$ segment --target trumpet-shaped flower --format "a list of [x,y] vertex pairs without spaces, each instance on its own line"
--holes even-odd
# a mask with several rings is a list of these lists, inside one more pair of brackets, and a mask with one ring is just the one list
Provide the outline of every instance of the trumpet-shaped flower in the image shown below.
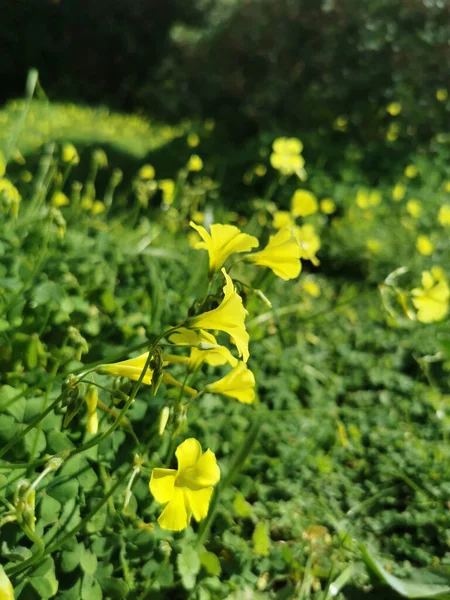
[[270,157],[270,162],[273,168],[280,171],[284,175],[290,175],[300,172],[304,166],[305,162],[301,154],[300,154],[303,148],[303,145],[301,141],[295,138],[288,138],[280,137],[275,140],[272,145],[273,151]]
[[205,387],[210,392],[221,394],[238,400],[239,402],[249,404],[253,403],[255,398],[255,379],[251,370],[242,362],[241,362],[221,379]]
[[[197,331],[181,328],[170,336],[169,339],[172,343],[179,345],[186,345],[191,347],[190,357],[176,357],[182,358],[182,362],[186,362],[188,366],[189,371],[194,372],[204,362],[212,366],[219,366],[228,363],[234,366],[239,362],[225,346],[218,345],[215,337],[211,334],[202,330]],[[170,357],[167,357],[168,362],[172,362]]]
[[[125,377],[137,381],[139,379],[147,361],[149,353],[147,352],[136,357],[120,362],[102,365],[99,369],[103,373],[117,377]],[[152,385],[153,370],[148,366],[142,381],[143,384]]]
[[417,318],[420,322],[429,323],[442,320],[448,312],[448,308],[450,296],[450,290],[448,284],[442,276],[436,269],[432,269],[432,272],[426,271],[422,272],[422,288],[416,288],[412,290],[412,301],[417,311]]
[[179,445],[175,453],[178,461],[178,470],[172,469],[154,468],[149,485],[150,491],[158,503],[167,504],[157,522],[163,530],[181,531],[187,527],[192,516],[198,521],[206,517],[213,491],[213,487],[220,479],[220,470],[213,452],[208,449],[203,455],[200,443],[195,438],[189,438]]
[[278,276],[285,280],[291,279],[297,277],[301,270],[301,264],[300,260],[301,250],[297,242],[289,229],[281,229],[274,235],[270,237],[269,242],[263,250],[247,256],[250,261],[258,265],[269,267]]
[[302,259],[309,260],[315,265],[320,264],[316,256],[321,246],[320,239],[316,232],[315,228],[311,224],[307,224],[300,227],[295,227],[295,235],[300,246],[300,256]]
[[209,267],[210,271],[215,272],[219,270],[230,255],[234,253],[238,253],[248,251],[259,246],[259,242],[255,237],[242,232],[236,227],[232,225],[213,224],[210,228],[210,234],[203,226],[198,225],[191,221],[190,226],[197,231],[201,237],[203,241],[196,244],[196,249],[206,249],[209,254]]
[[226,283],[223,289],[224,297],[220,305],[216,308],[191,318],[187,322],[187,327],[195,329],[218,330],[227,333],[232,339],[238,350],[239,356],[243,357],[244,362],[247,362],[249,355],[248,345],[249,341],[249,336],[245,328],[245,319],[247,312],[243,306],[242,299],[236,291],[232,280],[223,267],[222,272],[225,278]]
[[313,214],[318,211],[318,203],[316,198],[314,194],[307,190],[299,189],[294,192],[292,197],[291,204],[291,212],[294,217],[305,217]]

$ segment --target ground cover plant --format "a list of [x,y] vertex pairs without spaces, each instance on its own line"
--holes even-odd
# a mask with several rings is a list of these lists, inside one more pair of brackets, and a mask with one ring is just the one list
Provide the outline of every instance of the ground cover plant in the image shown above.
[[[450,335],[448,324],[450,245],[450,176],[447,145],[438,140],[402,159],[394,178],[377,181],[361,167],[361,157],[349,143],[347,153],[328,170],[321,156],[309,161],[309,151],[298,136],[265,133],[227,161],[220,157],[220,125],[211,120],[170,127],[104,111],[30,100],[36,80],[31,76],[28,99],[9,105],[0,115],[7,127],[0,146],[0,353],[0,499],[1,551],[0,590],[6,598],[32,599],[163,598],[223,599],[260,598],[450,598],[449,555],[449,399]],[[36,146],[27,142],[41,135]]]

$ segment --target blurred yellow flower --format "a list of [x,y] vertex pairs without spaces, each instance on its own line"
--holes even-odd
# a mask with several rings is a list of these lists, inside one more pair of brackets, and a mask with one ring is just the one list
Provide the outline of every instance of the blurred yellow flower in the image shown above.
[[0,600],[14,600],[15,596],[14,595],[14,590],[11,582],[5,572],[3,566],[0,565]]
[[369,206],[369,191],[363,188],[360,188],[357,192],[356,199],[356,203],[362,210],[367,209]]
[[403,108],[399,102],[391,102],[391,103],[387,105],[386,110],[391,116],[398,116]]
[[444,185],[444,189],[446,192],[450,192],[450,180],[449,180],[447,181],[446,181]]
[[418,200],[412,199],[407,202],[406,207],[407,212],[413,217],[416,218],[420,217],[420,216],[422,212],[422,206],[421,204]]
[[203,241],[196,244],[196,249],[206,249],[209,254],[209,268],[211,272],[215,272],[219,270],[231,254],[245,252],[250,250],[259,246],[259,241],[253,236],[242,232],[236,227],[232,225],[214,224],[210,226],[210,234],[203,226],[198,225],[191,221],[190,226],[197,231],[201,237]]
[[81,208],[84,210],[89,211],[92,209],[94,202],[90,197],[86,195],[81,198]]
[[399,183],[397,183],[394,187],[392,193],[392,197],[394,201],[401,201],[405,196],[406,192],[406,188],[403,184]]
[[273,151],[270,157],[270,162],[273,168],[279,171],[284,175],[291,175],[295,173],[299,173],[304,166],[305,162],[301,154],[303,147],[301,141],[295,138],[289,138],[281,137],[274,140],[272,147]]
[[200,141],[200,140],[199,136],[195,133],[190,133],[187,138],[187,143],[189,147],[193,148],[199,145]]
[[320,201],[320,208],[321,212],[328,215],[333,214],[336,210],[336,205],[334,201],[330,198],[325,198]]
[[150,164],[145,164],[139,169],[138,173],[138,177],[143,180],[150,180],[154,179],[155,175],[155,171],[154,167]]
[[206,386],[207,391],[214,393],[222,394],[229,397],[237,399],[239,402],[249,404],[253,403],[255,399],[255,379],[253,373],[243,362],[239,362],[228,374],[221,379],[213,383]]
[[280,229],[275,235],[271,236],[267,245],[264,249],[248,256],[248,260],[260,266],[264,266],[270,268],[276,275],[285,280],[291,279],[297,277],[301,270],[300,253],[300,248],[290,229]]
[[97,388],[93,385],[89,385],[85,398],[85,402],[87,407],[88,416],[87,423],[87,432],[91,434],[95,434],[98,430],[98,418],[97,414],[98,396]]
[[70,163],[75,165],[79,163],[80,159],[77,151],[74,145],[70,143],[65,143],[62,147],[62,153],[61,157],[63,162]]
[[448,93],[447,89],[443,88],[439,88],[441,89],[436,90],[436,99],[441,102],[442,102],[446,101],[448,97]]
[[422,288],[416,288],[412,290],[412,301],[417,311],[417,319],[424,323],[429,323],[442,320],[446,315],[448,311],[448,306],[450,295],[450,290],[447,283],[444,279],[439,280],[434,277],[432,273],[425,270],[422,274]]
[[60,192],[56,192],[52,195],[51,202],[52,206],[58,207],[65,206],[70,204],[70,200],[69,199],[63,192],[59,191]]
[[193,154],[195,155],[191,155],[188,162],[187,167],[189,171],[196,172],[201,171],[203,167],[203,162],[199,155]]
[[208,449],[203,455],[200,443],[195,438],[189,438],[179,445],[175,453],[178,463],[178,470],[173,469],[153,468],[149,488],[156,501],[162,504],[168,503],[158,519],[158,523],[163,530],[181,531],[188,526],[192,516],[199,521],[207,516],[214,485],[220,480],[220,470],[213,452]]
[[[193,372],[199,368],[203,362],[213,366],[220,366],[227,363],[234,367],[239,362],[231,353],[229,349],[224,346],[217,344],[216,338],[211,334],[202,330],[197,331],[181,328],[169,337],[170,342],[177,345],[185,345],[191,348],[190,357],[176,357],[183,359],[178,362],[186,362],[189,372]],[[173,362],[171,356],[167,356],[168,362]]]
[[200,224],[204,222],[204,213],[199,211],[193,212],[191,220],[198,224]]
[[302,287],[305,292],[309,295],[313,297],[319,297],[321,292],[320,289],[319,285],[314,281],[310,280],[307,280],[303,282]]
[[106,168],[108,165],[108,159],[106,154],[104,150],[100,149],[96,149],[93,153],[93,160],[97,165],[100,168]]
[[317,200],[315,196],[312,192],[305,190],[301,189],[297,189],[294,193],[292,197],[291,204],[291,212],[294,217],[305,217],[315,213],[318,211],[318,204]]
[[23,170],[22,172],[21,170],[20,176],[21,180],[26,183],[30,183],[32,181],[33,177],[32,173],[31,172],[27,170]]
[[388,129],[386,133],[386,139],[391,142],[393,142],[397,140],[400,132],[400,128],[398,124],[399,123],[390,123]]
[[418,174],[418,170],[416,166],[414,165],[409,165],[405,168],[404,172],[405,176],[411,179],[415,178]]
[[381,243],[377,240],[373,238],[370,238],[366,240],[366,246],[369,251],[374,254],[376,254],[380,252],[381,248]]
[[93,215],[97,215],[100,214],[105,211],[106,208],[103,202],[99,200],[95,200],[92,206],[91,211]]
[[273,227],[276,229],[286,228],[291,227],[294,223],[290,212],[286,211],[276,211],[273,216]]
[[310,260],[316,267],[319,263],[316,255],[321,246],[320,239],[316,232],[315,228],[311,224],[307,224],[300,227],[295,227],[295,234],[300,247],[300,258]]
[[369,194],[368,201],[369,205],[372,206],[378,206],[381,202],[382,198],[381,193],[379,190],[371,190]]
[[263,177],[267,172],[267,167],[263,164],[257,164],[254,168],[254,173],[259,177]]
[[169,205],[173,203],[175,192],[175,182],[170,179],[164,179],[160,180],[158,184],[160,189],[161,189],[164,203]]
[[334,123],[336,128],[342,131],[346,131],[348,123],[348,117],[344,115],[340,115],[335,119]]
[[243,361],[247,363],[249,356],[249,352],[248,348],[249,340],[249,336],[245,328],[245,319],[247,312],[243,305],[242,298],[237,294],[232,280],[223,267],[222,272],[225,278],[226,283],[223,289],[224,297],[220,305],[216,308],[194,317],[189,318],[185,323],[188,328],[212,330],[218,330],[227,333],[232,339],[238,350],[238,354],[243,357]]
[[416,242],[416,247],[419,253],[425,256],[429,256],[433,253],[434,249],[433,243],[432,242],[428,236],[423,235],[419,235]]
[[450,226],[450,205],[444,205],[439,209],[438,216],[438,220],[440,224],[446,227],[446,226]]

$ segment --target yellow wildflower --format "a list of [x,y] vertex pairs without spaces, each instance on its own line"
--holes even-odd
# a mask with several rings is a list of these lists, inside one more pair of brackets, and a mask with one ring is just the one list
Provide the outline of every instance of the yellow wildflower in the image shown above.
[[412,199],[407,202],[406,207],[407,212],[413,217],[416,218],[420,217],[420,216],[422,212],[422,206],[421,204],[418,200]]
[[381,243],[377,240],[372,238],[368,238],[366,242],[366,246],[369,251],[374,254],[378,254],[380,252],[381,248]]
[[213,452],[208,449],[203,455],[200,443],[195,438],[189,438],[179,445],[175,453],[178,461],[178,470],[173,469],[153,468],[149,488],[156,501],[162,504],[168,503],[158,519],[158,523],[163,530],[181,531],[188,526],[192,516],[199,521],[207,516],[214,485],[220,480],[220,470]]
[[447,89],[443,88],[441,88],[436,90],[436,99],[441,102],[442,102],[446,101],[448,97],[448,93]]
[[153,180],[155,176],[155,171],[154,167],[150,164],[145,164],[139,169],[138,173],[138,177],[143,180]]
[[84,210],[88,211],[92,209],[94,202],[89,196],[84,195],[81,199],[81,208]]
[[439,280],[434,277],[432,273],[425,270],[422,274],[422,288],[417,288],[412,290],[412,301],[417,311],[417,318],[420,322],[429,323],[442,320],[446,315],[448,311],[448,306],[450,295],[450,290],[447,283],[444,279]]
[[99,200],[97,200],[93,202],[91,210],[93,215],[96,215],[101,213],[105,211],[105,206],[103,202]]
[[397,183],[394,187],[392,193],[392,197],[394,201],[400,201],[404,198],[406,191],[406,189],[404,185],[400,183]]
[[315,265],[319,264],[316,255],[321,246],[320,239],[316,232],[315,228],[311,224],[307,224],[300,227],[295,227],[295,234],[301,250],[300,257],[304,259],[309,260]]
[[450,192],[450,180],[449,180],[447,181],[446,181],[444,185],[444,189],[446,192]]
[[252,372],[243,362],[239,362],[239,364],[220,380],[206,386],[206,388],[209,392],[221,394],[238,400],[239,402],[249,404],[253,403],[255,398],[255,379]]
[[292,197],[291,204],[291,211],[294,217],[299,217],[297,216],[305,217],[315,213],[318,211],[318,204],[317,200],[315,196],[312,192],[301,189],[297,189],[294,193]]
[[379,190],[371,190],[368,197],[368,202],[370,206],[378,206],[381,202],[382,198],[381,193]]
[[159,181],[159,187],[162,191],[163,201],[167,204],[171,205],[174,199],[175,189],[175,182],[170,179],[164,179]]
[[23,170],[22,172],[21,170],[20,177],[23,182],[28,183],[32,182],[33,176],[31,172],[27,170]]
[[223,289],[224,297],[220,305],[216,308],[194,317],[189,318],[186,323],[187,327],[196,329],[217,330],[227,333],[232,339],[238,350],[238,354],[243,357],[244,362],[247,362],[249,355],[248,345],[249,341],[249,336],[245,328],[245,319],[247,312],[243,306],[242,299],[237,293],[232,280],[223,267],[222,272],[225,278],[226,283]]
[[416,247],[419,253],[425,256],[429,256],[433,253],[434,249],[433,243],[432,242],[428,236],[423,235],[419,235],[416,242]]
[[52,195],[51,202],[52,206],[59,207],[67,205],[71,203],[69,199],[63,192],[60,191],[56,192]]
[[307,280],[303,282],[302,287],[305,292],[309,295],[316,298],[320,296],[320,288],[318,284],[314,281],[310,280]]
[[14,590],[12,585],[2,566],[0,564],[0,600],[14,600]]
[[175,357],[180,361],[173,361],[173,356],[164,355],[164,358],[170,362],[187,362],[189,372],[197,370],[203,361],[212,366],[220,366],[229,363],[234,367],[239,361],[233,356],[228,348],[217,344],[216,338],[211,334],[203,330],[195,331],[184,328],[181,328],[172,334],[169,339],[173,344],[191,346],[190,357]]
[[254,168],[254,172],[258,177],[262,177],[266,175],[267,171],[267,167],[263,164],[259,163],[261,164],[257,164]]
[[403,108],[399,102],[392,102],[386,107],[386,111],[392,116],[398,116]]
[[93,434],[97,433],[98,429],[98,418],[97,414],[98,396],[97,387],[90,385],[87,392],[85,397],[85,401],[87,408],[88,413],[87,428],[87,432]]
[[280,171],[284,175],[291,175],[295,173],[299,173],[303,168],[305,163],[304,159],[300,154],[303,148],[303,145],[301,141],[295,138],[289,138],[281,137],[274,140],[273,145],[272,144],[273,151],[270,157],[270,162],[273,168]]
[[[137,381],[140,377],[148,357],[148,352],[127,360],[109,364],[102,365],[99,368],[99,372],[118,377],[125,377]],[[153,370],[148,366],[145,374],[142,380],[143,384],[152,385]]]
[[290,229],[281,229],[274,235],[270,237],[267,246],[262,250],[248,256],[248,260],[260,266],[264,266],[269,268],[278,276],[285,280],[296,278],[299,274],[301,270],[300,253],[300,248]]
[[199,211],[195,211],[192,215],[192,219],[191,220],[198,224],[200,224],[204,222],[204,212]]
[[438,220],[441,225],[447,227],[445,226],[450,226],[450,205],[443,205],[440,209],[438,213]]
[[203,167],[203,163],[202,159],[197,155],[195,154],[190,156],[187,166],[188,170],[191,171],[196,172],[201,171]]
[[74,145],[70,143],[65,143],[62,147],[62,153],[61,157],[63,162],[70,163],[75,165],[79,163],[80,159],[77,151]]
[[199,145],[200,141],[200,140],[199,136],[195,133],[191,132],[188,136],[187,138],[187,142],[188,146],[193,148]]
[[367,190],[363,188],[362,188],[357,191],[356,200],[356,204],[362,209],[367,209],[369,206],[369,194]]
[[386,133],[386,139],[391,142],[393,142],[397,140],[400,132],[400,128],[398,124],[396,123],[390,123],[390,124]]
[[291,227],[294,223],[290,212],[286,211],[276,211],[273,216],[273,227],[276,229],[286,228]]
[[230,225],[214,224],[210,226],[210,234],[203,226],[198,225],[191,221],[190,226],[197,231],[201,237],[203,241],[197,243],[196,249],[206,249],[209,254],[209,268],[211,272],[215,272],[220,269],[231,254],[245,252],[259,246],[259,242],[255,237],[240,231],[237,227]]
[[328,215],[333,214],[336,210],[336,205],[334,201],[330,198],[325,198],[320,201],[320,208],[321,212]]
[[335,119],[334,123],[336,128],[342,131],[346,131],[348,123],[348,117],[344,115],[340,115]]
[[411,179],[415,178],[418,174],[418,170],[416,166],[414,165],[409,165],[405,168],[404,172],[405,176]]

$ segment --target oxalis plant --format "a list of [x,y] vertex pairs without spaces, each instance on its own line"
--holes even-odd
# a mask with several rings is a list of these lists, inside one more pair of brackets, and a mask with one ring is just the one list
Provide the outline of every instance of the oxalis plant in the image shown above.
[[[71,543],[83,529],[91,527],[100,511],[120,489],[123,495],[122,518],[150,532],[156,527],[173,532],[185,530],[193,519],[198,522],[195,545],[200,548],[206,539],[216,514],[217,502],[222,491],[229,485],[247,457],[256,439],[261,420],[255,389],[255,377],[247,365],[250,356],[249,337],[245,323],[247,313],[243,299],[253,293],[270,307],[270,302],[260,290],[233,277],[232,272],[237,262],[246,262],[270,269],[284,280],[296,278],[301,270],[301,248],[290,228],[282,228],[270,238],[266,247],[259,251],[259,240],[231,225],[214,224],[208,229],[191,222],[200,237],[195,248],[208,251],[209,263],[205,295],[195,300],[184,319],[161,333],[148,344],[145,352],[118,362],[96,364],[68,376],[62,384],[60,394],[0,449],[4,462],[31,429],[41,427],[46,416],[55,411],[63,411],[63,428],[78,428],[87,414],[85,442],[27,464],[27,474],[43,467],[36,477],[20,477],[12,498],[1,498],[4,509],[0,519],[0,525],[15,523],[32,543],[31,552],[11,553],[0,578],[1,598],[14,598],[10,580],[19,592],[30,577],[46,568],[46,560],[56,552],[72,548]],[[72,525],[70,516],[63,527],[55,526],[54,535],[43,535],[43,527],[36,524],[35,507],[56,473],[76,457],[98,457],[99,444],[108,442],[119,427],[134,447],[133,458],[124,457],[125,468],[117,468],[115,480],[108,479],[104,496],[90,504],[86,514]],[[213,451],[202,448],[202,441],[189,435],[189,409],[206,393],[223,395],[244,404],[253,405],[252,424],[224,474]],[[137,436],[127,416],[141,387],[148,386],[154,396],[163,381],[168,392],[154,426],[146,436]],[[143,522],[133,511],[133,488],[138,480],[145,477],[148,481],[149,491],[160,508],[157,524]],[[205,382],[200,372],[203,363],[211,367],[228,366],[229,370],[222,378]],[[152,458],[160,447],[164,436],[171,437],[165,462],[155,463]],[[56,593],[58,585],[54,575],[49,577],[47,569],[45,579],[50,588],[42,597],[50,597]],[[24,467],[19,463],[10,463],[11,469]],[[124,570],[126,560],[122,555]]]

